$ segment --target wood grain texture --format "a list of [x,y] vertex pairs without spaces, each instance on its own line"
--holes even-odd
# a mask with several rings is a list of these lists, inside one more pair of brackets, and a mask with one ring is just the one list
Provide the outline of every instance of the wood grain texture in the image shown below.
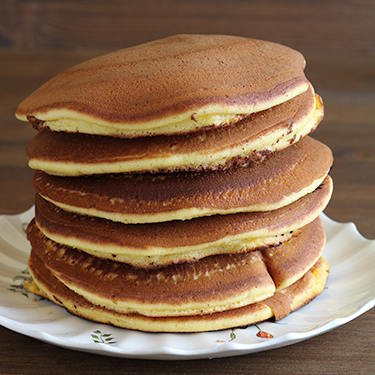
[[350,50],[357,53],[367,53],[374,50],[375,38],[375,3],[371,0],[301,0],[271,0],[257,1],[235,0],[192,0],[188,1],[172,0],[103,1],[99,0],[56,0],[52,1],[40,0],[5,0],[0,3],[0,46],[36,48],[103,48],[118,49],[179,33],[206,33],[239,35],[279,42],[306,52],[323,50],[341,52]]
[[[230,33],[278,41],[303,51],[307,61],[306,73],[325,102],[325,118],[313,136],[332,147],[335,159],[331,174],[334,180],[334,194],[325,212],[335,220],[343,222],[354,221],[364,237],[375,239],[375,29],[375,2],[371,0],[291,1],[192,0],[188,2],[165,0],[154,2],[145,0],[117,2],[86,1],[4,0],[0,4],[0,60],[0,213],[18,213],[30,208],[34,199],[32,180],[33,172],[26,166],[25,147],[35,132],[30,125],[15,120],[14,111],[21,100],[52,76],[75,64],[105,52],[169,35],[184,32]],[[161,362],[112,358],[71,351],[47,344],[0,327],[0,374],[100,374],[104,373],[119,374],[229,374],[375,374],[375,308],[353,321],[328,333],[289,347],[237,357],[211,360]]]

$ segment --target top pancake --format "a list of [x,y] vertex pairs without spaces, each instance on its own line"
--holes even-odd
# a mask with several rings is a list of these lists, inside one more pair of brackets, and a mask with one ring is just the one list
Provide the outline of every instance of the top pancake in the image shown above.
[[306,91],[309,86],[304,73],[305,61],[300,53],[279,44],[240,37],[213,35],[178,35],[114,52],[82,63],[56,76],[39,88],[19,105],[15,116],[24,121],[30,120],[37,128],[48,128],[52,130],[124,137],[136,137],[163,134],[188,133],[202,128],[228,125],[252,113],[264,110],[284,102]]

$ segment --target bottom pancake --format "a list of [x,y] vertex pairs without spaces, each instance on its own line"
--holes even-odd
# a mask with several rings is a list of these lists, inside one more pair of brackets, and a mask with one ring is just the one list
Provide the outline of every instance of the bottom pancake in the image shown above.
[[33,251],[29,260],[29,267],[32,279],[24,283],[25,288],[31,292],[46,298],[53,302],[66,308],[66,310],[74,315],[93,321],[130,329],[151,332],[198,332],[219,330],[233,328],[255,324],[273,317],[279,320],[307,304],[324,290],[329,274],[329,264],[321,257],[310,270],[300,279],[281,291],[276,293],[271,297],[263,301],[238,308],[216,313],[202,315],[165,317],[149,317],[134,313],[122,313],[93,304],[71,290],[55,278],[46,266]]
[[258,302],[272,296],[276,292],[287,287],[303,276],[318,260],[324,248],[325,238],[321,220],[317,218],[299,231],[298,235],[278,246],[241,254],[229,254],[207,257],[197,262],[172,265],[159,269],[136,269],[126,264],[96,258],[78,250],[59,244],[47,238],[41,233],[33,221],[28,228],[28,237],[34,252],[38,255],[55,277],[69,288],[93,303],[123,313],[137,313],[143,315],[157,317],[207,314],[236,308]]

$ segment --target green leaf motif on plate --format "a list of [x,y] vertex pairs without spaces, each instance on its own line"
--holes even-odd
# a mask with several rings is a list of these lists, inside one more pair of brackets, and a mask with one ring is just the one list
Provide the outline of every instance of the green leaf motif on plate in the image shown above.
[[99,330],[93,331],[93,334],[91,334],[91,338],[92,337],[94,342],[96,343],[105,344],[111,344],[109,345],[115,344],[117,343],[110,333],[103,333]]
[[10,288],[7,289],[14,292],[22,293],[21,294],[27,297],[29,297],[29,293],[24,287],[23,282],[27,280],[30,276],[30,274],[28,269],[27,267],[24,271],[20,271],[22,275],[18,275],[12,278],[14,282],[18,282],[20,281],[21,282],[16,284],[12,284],[11,283]]

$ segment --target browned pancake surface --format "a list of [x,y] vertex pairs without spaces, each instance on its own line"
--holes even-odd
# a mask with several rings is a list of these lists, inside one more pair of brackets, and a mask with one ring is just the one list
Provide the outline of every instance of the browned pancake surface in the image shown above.
[[102,298],[119,303],[123,301],[135,301],[141,304],[157,305],[161,303],[177,307],[187,304],[191,301],[205,303],[213,302],[217,298],[224,300],[231,297],[235,293],[241,293],[248,289],[257,288],[270,290],[273,295],[274,284],[267,271],[259,253],[255,252],[249,255],[239,256],[222,256],[210,257],[200,262],[190,264],[186,263],[176,266],[172,265],[159,270],[139,270],[127,265],[99,259],[65,246],[53,242],[44,237],[37,229],[35,225],[31,225],[28,237],[34,250],[42,259],[58,278],[65,281],[69,280],[78,288],[98,294]]
[[[146,167],[152,172],[191,170],[209,170],[228,167],[233,164],[237,164],[258,159],[275,149],[280,150],[299,140],[305,134],[315,129],[323,114],[323,108],[317,119],[311,122],[307,130],[294,132],[294,129],[299,129],[302,123],[309,122],[315,107],[315,103],[313,90],[311,86],[308,91],[287,102],[261,112],[254,114],[235,124],[219,129],[214,129],[182,135],[147,137],[128,139],[61,132],[41,131],[32,139],[27,148],[27,155],[32,168],[44,170],[49,174],[64,175],[71,175],[118,172],[146,171]],[[286,143],[281,140],[289,135],[290,139]],[[241,150],[250,148],[246,156]],[[268,144],[267,138],[271,139]]]
[[285,288],[300,278],[320,258],[324,245],[324,233],[320,219],[316,220],[302,229],[299,235],[271,250],[265,251],[255,251],[244,254],[211,256],[194,263],[186,263],[168,266],[157,270],[147,270],[135,269],[127,265],[99,259],[74,249],[56,243],[46,238],[32,222],[28,229],[28,237],[33,249],[57,278],[72,289],[92,300],[97,300],[106,305],[112,306],[120,311],[141,311],[146,315],[186,315],[224,310],[234,306],[237,307],[270,297],[276,290]]
[[[100,216],[104,213],[121,214],[113,220],[127,222],[138,222],[166,221],[176,219],[187,219],[196,216],[203,216],[220,212],[261,211],[278,208],[290,203],[316,188],[323,180],[331,167],[333,159],[331,151],[327,146],[309,137],[305,137],[299,142],[282,151],[274,153],[261,162],[250,163],[245,167],[237,166],[224,171],[196,172],[185,172],[161,174],[117,174],[82,177],[61,177],[51,176],[39,171],[35,173],[34,186],[39,194],[57,204],[67,205],[69,210],[74,211],[78,208],[82,208],[95,216]],[[301,193],[305,188],[310,187],[316,180],[318,184],[309,191]],[[192,212],[185,213],[185,209],[192,209]],[[166,213],[159,218],[158,213]],[[132,221],[132,214],[136,218]]]
[[56,76],[37,90],[20,104],[16,112],[18,117],[34,116],[42,120],[53,110],[64,110],[90,117],[94,121],[99,119],[109,124],[114,123],[148,121],[172,116],[188,111],[192,112],[207,105],[217,104],[221,106],[256,105],[267,103],[274,98],[284,94],[292,88],[307,82],[303,72],[305,61],[300,53],[278,44],[238,37],[211,35],[178,35],[105,55],[80,64]]
[[55,277],[37,255],[32,250],[29,261],[29,268],[34,280],[23,283],[30,292],[44,297],[59,305],[63,306],[71,313],[89,320],[113,325],[129,329],[153,332],[194,332],[227,329],[258,323],[274,316],[278,320],[308,303],[324,290],[329,272],[329,264],[321,257],[316,263],[302,278],[280,292],[276,292],[275,295],[261,302],[238,308],[210,314],[189,316],[171,317],[149,317],[134,313],[122,313],[93,304],[68,288]]
[[321,255],[325,244],[325,234],[321,220],[318,218],[311,223],[301,229],[299,234],[294,237],[290,240],[276,247],[270,247],[262,250],[262,255],[268,271],[276,285],[277,290],[283,289],[288,286],[293,282],[300,278],[312,267]]
[[[208,254],[231,253],[249,251],[247,238],[260,238],[275,236],[274,245],[285,241],[289,238],[285,234],[300,228],[315,219],[325,207],[330,198],[332,190],[332,181],[328,175],[323,184],[315,191],[303,197],[289,205],[273,211],[209,216],[183,221],[174,221],[158,223],[135,224],[129,225],[97,218],[71,213],[63,210],[37,195],[36,200],[35,218],[38,226],[46,236],[58,242],[87,251],[101,251],[100,257],[104,257],[118,261],[127,262],[135,266],[148,267],[156,267],[160,265],[194,259],[199,255],[203,257]],[[264,246],[264,242],[258,240],[258,246]],[[175,253],[175,257],[168,257]]]

